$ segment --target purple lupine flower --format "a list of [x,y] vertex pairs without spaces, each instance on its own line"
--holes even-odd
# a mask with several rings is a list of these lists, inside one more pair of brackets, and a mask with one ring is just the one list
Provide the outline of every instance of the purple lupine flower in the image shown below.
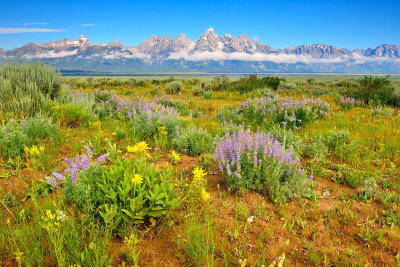
[[72,166],[72,162],[69,158],[65,158],[65,162],[67,166],[71,168]]
[[60,186],[59,185],[58,183],[54,178],[50,177],[46,177],[44,178],[56,187]]
[[309,177],[309,181],[313,181],[314,179],[312,172],[311,175]]
[[61,174],[57,172],[54,172],[52,173],[54,177],[58,180],[60,180],[60,181],[64,179],[64,176]]
[[85,155],[83,155],[81,160],[79,164],[79,168],[80,167],[84,169],[86,169],[90,167],[90,165],[89,158]]
[[100,163],[104,161],[108,156],[108,154],[104,154],[100,156],[99,156],[97,160],[98,163]]
[[92,158],[93,154],[93,151],[90,147],[88,143],[85,147],[87,154],[88,157],[91,158]]

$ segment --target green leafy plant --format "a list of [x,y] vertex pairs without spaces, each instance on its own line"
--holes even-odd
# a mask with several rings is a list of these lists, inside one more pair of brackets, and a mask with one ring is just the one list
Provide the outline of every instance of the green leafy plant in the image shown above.
[[82,107],[81,106],[65,104],[66,105],[57,105],[53,107],[54,115],[60,122],[62,124],[64,124],[70,126],[75,127],[79,125],[88,125],[91,120],[92,120],[92,116],[90,112]]
[[134,223],[136,224],[148,221],[155,225],[157,219],[167,214],[168,211],[177,205],[179,198],[175,193],[174,183],[172,181],[173,170],[157,171],[155,168],[150,166],[144,161],[139,160],[135,161],[127,159],[118,162],[107,170],[103,172],[102,177],[93,185],[100,214],[105,221],[112,220],[115,225]]
[[51,119],[40,116],[36,116],[19,122],[15,121],[10,121],[5,124],[0,130],[0,154],[5,158],[14,158],[18,156],[24,156],[24,147],[29,147],[33,145],[39,145],[44,140],[48,140],[52,138],[56,138],[59,134],[59,130],[57,126],[53,123]]
[[205,130],[200,128],[192,127],[187,128],[183,128],[177,129],[175,136],[172,140],[172,144],[175,149],[179,152],[188,154],[192,156],[196,156],[202,153],[208,152],[212,151],[213,147],[213,141],[211,135]]

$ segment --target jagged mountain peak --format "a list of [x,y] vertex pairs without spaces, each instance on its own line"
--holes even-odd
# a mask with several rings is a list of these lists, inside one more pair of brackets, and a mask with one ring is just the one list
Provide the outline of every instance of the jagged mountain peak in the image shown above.
[[189,40],[187,36],[183,33],[181,33],[173,40]]
[[215,32],[213,27],[211,27],[207,29],[200,38],[201,39],[206,39],[211,37],[212,38],[217,38],[218,36]]
[[83,42],[89,42],[89,39],[82,34],[82,35],[79,36],[76,40],[76,41]]
[[250,39],[246,36],[248,35],[244,33],[242,34],[237,38],[240,39]]
[[213,27],[209,27],[205,32],[206,33],[215,33],[214,28]]
[[108,43],[107,46],[110,47],[124,47],[118,40],[114,40],[114,41]]

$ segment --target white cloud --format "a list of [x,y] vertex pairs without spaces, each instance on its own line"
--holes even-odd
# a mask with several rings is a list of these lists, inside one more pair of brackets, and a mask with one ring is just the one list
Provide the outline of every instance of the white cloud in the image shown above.
[[50,23],[45,22],[28,22],[26,23],[13,23],[16,25],[46,25]]
[[355,64],[363,64],[372,62],[377,63],[400,63],[400,58],[382,57],[367,57],[360,55],[356,53],[352,53],[352,57],[354,65]]
[[63,29],[56,29],[38,28],[6,28],[0,27],[0,34],[10,34],[25,33],[29,33],[48,32],[59,32],[66,31]]
[[147,54],[145,54],[138,52],[131,52],[124,50],[126,51],[120,51],[108,53],[104,53],[94,54],[90,56],[85,57],[79,56],[79,58],[95,58],[100,57],[106,59],[133,59],[135,58],[140,59],[146,62],[148,62],[151,60],[151,56]]
[[300,63],[310,64],[343,63],[363,64],[369,62],[400,62],[400,59],[396,58],[382,57],[365,57],[354,53],[350,56],[344,56],[332,58],[313,58],[312,56],[278,53],[265,54],[263,53],[256,53],[252,54],[243,52],[237,52],[229,53],[222,51],[215,51],[209,52],[209,51],[190,53],[185,51],[181,52],[173,53],[167,59],[183,59],[189,61],[216,60],[214,61],[225,60],[256,61],[265,61],[277,63],[285,63],[289,64]]
[[76,50],[72,50],[74,51],[59,51],[61,52],[50,51],[46,53],[38,54],[40,55],[30,56],[26,56],[29,58],[33,58],[31,57],[38,58],[59,58],[76,55],[79,52]]
[[190,61],[213,60],[230,60],[253,61],[268,61],[278,63],[296,63],[300,62],[305,63],[337,63],[341,62],[346,61],[346,58],[339,58],[319,59],[308,56],[288,54],[278,53],[280,54],[271,54],[257,53],[251,54],[243,52],[237,52],[229,53],[221,51],[217,51],[209,52],[208,51],[202,52],[189,53],[185,52],[172,53],[169,57],[169,59],[184,59]]
[[79,26],[86,27],[96,26],[98,24],[82,24]]

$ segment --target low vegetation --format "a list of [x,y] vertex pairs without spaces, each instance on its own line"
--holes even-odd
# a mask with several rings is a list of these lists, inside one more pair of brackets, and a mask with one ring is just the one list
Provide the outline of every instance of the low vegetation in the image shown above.
[[55,70],[38,63],[7,63],[0,70],[0,264],[6,266],[205,266],[380,265],[397,266],[400,261],[399,247],[400,201],[399,189],[400,143],[399,83],[384,77],[369,77],[327,81],[309,80],[287,80],[275,77],[258,77],[254,74],[236,79],[222,76],[206,79],[168,79],[76,78],[61,77]]

